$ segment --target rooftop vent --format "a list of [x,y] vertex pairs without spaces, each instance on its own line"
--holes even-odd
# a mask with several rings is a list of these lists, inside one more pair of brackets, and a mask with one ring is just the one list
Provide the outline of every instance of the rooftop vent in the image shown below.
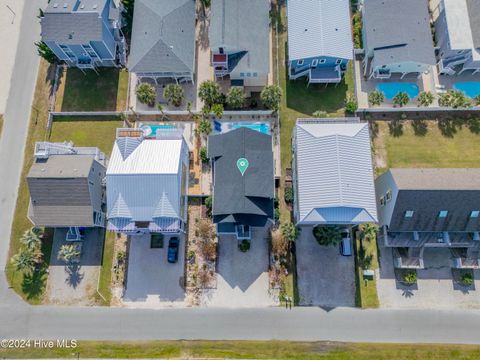
[[57,8],[58,7],[58,3],[54,3],[53,8]]
[[97,9],[98,5],[96,4],[94,4],[93,7],[93,9]]
[[66,4],[65,2],[63,5],[63,8],[67,8],[68,6],[67,2]]

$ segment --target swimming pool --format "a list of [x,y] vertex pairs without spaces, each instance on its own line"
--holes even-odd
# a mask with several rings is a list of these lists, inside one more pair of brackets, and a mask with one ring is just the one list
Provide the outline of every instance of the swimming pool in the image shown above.
[[161,124],[157,124],[159,125],[141,125],[141,129],[145,131],[144,132],[145,137],[156,137],[157,133],[157,131],[159,132],[167,130],[172,130],[177,128],[173,125]]
[[230,125],[230,129],[232,130],[244,127],[247,128],[258,131],[264,134],[270,134],[270,127],[268,123],[264,123],[258,122],[260,123],[253,123],[240,122],[236,123],[231,123]]
[[407,93],[410,99],[417,97],[419,93],[419,88],[416,84],[412,83],[397,83],[394,82],[390,83],[382,83],[377,85],[377,90],[383,93],[386,99],[391,100],[395,97],[398,93],[403,92]]
[[480,95],[480,82],[461,82],[453,84],[453,89],[460,91],[461,91],[467,96],[471,98],[475,98],[475,97]]

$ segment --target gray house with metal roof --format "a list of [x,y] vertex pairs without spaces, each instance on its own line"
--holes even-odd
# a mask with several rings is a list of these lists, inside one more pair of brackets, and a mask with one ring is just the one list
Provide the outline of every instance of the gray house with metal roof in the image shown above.
[[213,220],[217,227],[218,234],[235,234],[238,239],[251,239],[251,227],[264,227],[273,221],[274,178],[272,140],[271,136],[248,128],[238,128],[227,133],[209,136],[208,143],[208,157],[212,159],[213,167]]
[[131,45],[131,49],[127,66],[130,72],[135,73],[140,81],[144,78],[154,79],[169,78],[174,79],[179,82],[194,82],[195,56],[195,0],[136,0],[134,12]]
[[457,268],[479,268],[480,240],[480,169],[471,168],[440,169],[391,169],[376,179],[376,193],[379,212],[379,223],[381,227],[380,239],[386,247],[392,247],[395,264],[397,268],[424,268],[423,252],[425,248],[447,248],[451,249],[452,267]]
[[470,71],[474,74],[480,72],[480,0],[441,0],[439,4],[439,9],[440,13],[435,23],[435,31],[439,57],[438,68],[440,74],[449,75],[458,75],[466,71]]
[[113,0],[51,0],[41,16],[41,33],[42,41],[54,52],[57,57],[69,66],[84,69],[92,69],[105,66],[124,66],[126,61],[126,46],[124,37],[121,31],[122,21],[120,4]]
[[212,63],[216,78],[221,78],[229,75],[232,86],[261,87],[267,85],[270,68],[270,20],[269,16],[270,6],[270,0],[212,0],[211,9],[211,21],[209,31],[209,39],[212,52]]
[[430,18],[427,0],[364,0],[362,11],[363,21],[363,30],[362,34],[365,54],[363,62],[365,77],[380,79],[388,79],[395,74],[403,76],[413,73],[421,74],[436,63],[434,53],[433,39],[430,28]]
[[35,159],[27,176],[27,182],[30,194],[30,204],[28,214],[29,218],[35,226],[46,227],[57,227],[70,228],[69,234],[80,234],[79,228],[94,227],[105,227],[104,203],[105,189],[102,184],[105,177],[105,155],[97,148],[74,147],[72,143],[59,143],[37,142],[35,148]]

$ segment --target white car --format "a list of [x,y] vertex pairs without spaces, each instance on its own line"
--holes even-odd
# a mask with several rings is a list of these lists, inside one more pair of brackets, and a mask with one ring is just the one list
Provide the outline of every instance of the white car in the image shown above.
[[353,253],[352,248],[352,241],[350,235],[350,230],[348,229],[342,229],[341,231],[342,239],[340,243],[340,254],[344,256],[352,256]]

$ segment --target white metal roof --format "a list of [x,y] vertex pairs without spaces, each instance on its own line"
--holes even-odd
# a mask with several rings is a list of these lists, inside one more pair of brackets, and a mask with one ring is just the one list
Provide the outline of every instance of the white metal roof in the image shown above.
[[288,0],[287,4],[288,26],[288,39],[289,61],[321,56],[330,56],[340,58],[349,59],[353,59],[353,46],[350,17],[349,0]]
[[326,120],[314,119],[297,120],[295,132],[296,168],[297,191],[296,196],[299,214],[297,221],[301,224],[317,224],[321,223],[340,224],[355,224],[367,222],[377,222],[377,213],[375,197],[373,169],[368,123],[361,123],[356,119],[349,120],[343,119]]

